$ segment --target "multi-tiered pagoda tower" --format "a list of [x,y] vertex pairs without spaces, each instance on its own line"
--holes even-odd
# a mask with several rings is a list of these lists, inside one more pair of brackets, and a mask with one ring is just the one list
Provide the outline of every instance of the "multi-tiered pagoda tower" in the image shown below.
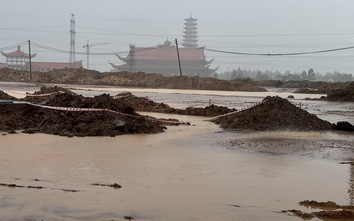
[[193,19],[191,15],[190,17],[185,19],[184,28],[183,42],[183,46],[188,47],[196,48],[198,47],[198,43],[197,36],[198,38],[197,31],[197,19],[194,18]]
[[176,76],[180,75],[179,60],[183,75],[190,76],[210,77],[215,73],[218,68],[209,68],[214,59],[207,60],[204,51],[205,47],[198,47],[197,38],[197,19],[190,17],[185,19],[185,23],[183,39],[183,47],[178,49],[178,54],[176,45],[169,41],[168,40],[163,44],[152,47],[135,47],[134,45],[130,45],[130,50],[126,57],[117,56],[125,64],[117,65],[110,63],[115,70],[120,71],[154,73],[160,73],[166,76]]

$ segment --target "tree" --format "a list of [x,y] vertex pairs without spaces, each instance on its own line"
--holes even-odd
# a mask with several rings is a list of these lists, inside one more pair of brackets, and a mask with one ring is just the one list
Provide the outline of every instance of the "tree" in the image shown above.
[[316,75],[313,69],[311,67],[308,71],[307,78],[307,80],[313,81],[316,80]]

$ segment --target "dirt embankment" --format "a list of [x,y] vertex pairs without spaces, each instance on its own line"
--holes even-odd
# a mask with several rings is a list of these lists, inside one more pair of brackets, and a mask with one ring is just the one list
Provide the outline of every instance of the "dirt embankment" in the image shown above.
[[339,89],[330,91],[327,95],[327,99],[331,101],[354,102],[354,82],[352,82],[352,83],[343,89]]
[[288,81],[284,82],[277,80],[267,80],[265,81],[256,81],[256,85],[263,87],[268,87],[289,88],[293,88],[297,90],[293,93],[297,93],[318,94],[326,94],[333,90],[339,89],[343,89],[344,88],[350,84],[350,82],[342,83],[344,82],[331,82],[299,81]]
[[108,108],[117,112],[103,111],[71,111],[55,110],[34,106],[27,104],[2,104],[0,111],[0,131],[5,131],[13,133],[18,129],[26,133],[42,133],[66,136],[112,136],[131,133],[156,133],[164,131],[164,126],[157,120],[151,119],[147,117],[141,116],[135,113],[132,108],[122,105],[113,104],[113,102],[108,102],[112,99],[107,95],[102,95],[92,99],[86,99],[81,96],[66,94],[57,94],[55,98],[47,102],[45,105],[72,107],[71,105],[76,105],[73,107],[87,108],[85,107],[96,108]]
[[137,111],[148,112],[154,112],[172,114],[188,115],[199,116],[212,117],[236,111],[236,109],[232,109],[222,106],[211,105],[203,108],[188,107],[185,109],[179,109],[171,107],[169,105],[162,103],[158,103],[145,97],[139,97],[135,96],[128,92],[128,93],[117,94],[117,100],[127,104],[132,107]]
[[[224,80],[220,80],[213,78],[207,78],[195,77],[181,76],[165,77],[160,74],[133,73],[125,72],[111,72],[101,73],[97,71],[82,69],[63,69],[59,70],[54,70],[47,73],[42,73],[36,72],[32,73],[32,82],[44,83],[65,84],[105,85],[131,87],[159,88],[174,89],[210,90],[233,91],[267,91],[263,88],[239,82],[232,82]],[[28,71],[17,71],[6,68],[2,68],[0,71],[0,81],[25,82],[30,82],[30,76]]]
[[212,120],[216,123],[220,124],[222,128],[244,129],[265,130],[297,130],[301,131],[316,130],[327,130],[334,129],[335,125],[320,119],[315,115],[311,114],[304,110],[292,104],[286,99],[278,97],[267,97],[258,105],[246,110]]

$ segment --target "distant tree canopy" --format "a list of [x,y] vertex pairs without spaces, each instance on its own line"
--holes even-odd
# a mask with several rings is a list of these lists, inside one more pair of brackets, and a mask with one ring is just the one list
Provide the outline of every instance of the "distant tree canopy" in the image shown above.
[[257,81],[266,80],[294,81],[308,80],[309,81],[321,81],[338,82],[342,82],[353,81],[354,79],[352,74],[342,73],[337,72],[331,73],[327,73],[323,75],[319,73],[315,73],[314,69],[310,68],[307,72],[305,69],[302,73],[292,73],[289,71],[282,73],[278,71],[273,72],[271,71],[265,71],[263,72],[259,70],[253,71],[255,70],[243,70],[240,68],[229,71],[221,73],[213,76],[222,79],[230,80],[239,79],[249,79]]

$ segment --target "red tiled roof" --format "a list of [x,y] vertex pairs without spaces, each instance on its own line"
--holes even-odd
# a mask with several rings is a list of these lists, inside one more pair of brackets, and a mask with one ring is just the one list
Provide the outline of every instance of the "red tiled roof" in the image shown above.
[[[13,52],[7,53],[1,51],[1,54],[5,56],[6,57],[29,57],[29,54],[28,54],[24,52],[19,49],[18,50]],[[31,58],[35,57],[37,55],[35,54],[31,54]]]
[[[177,50],[175,46],[164,46],[160,47],[136,47],[135,50],[134,56],[134,60],[159,60],[164,61],[177,60]],[[204,48],[179,48],[180,59],[184,61],[194,61],[203,59],[204,55]]]

